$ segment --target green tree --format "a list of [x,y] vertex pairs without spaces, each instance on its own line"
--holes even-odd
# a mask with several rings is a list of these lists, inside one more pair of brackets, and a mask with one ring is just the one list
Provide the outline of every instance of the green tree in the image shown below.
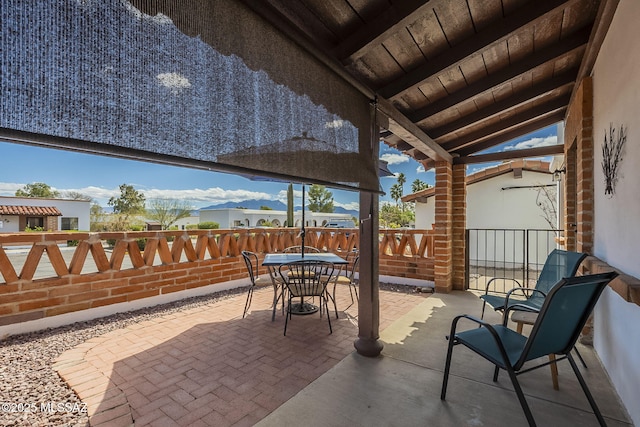
[[97,203],[92,203],[90,207],[90,230],[93,232],[106,231],[106,214],[101,206]]
[[409,208],[403,210],[400,206],[389,203],[385,203],[380,206],[379,220],[382,228],[396,228],[409,226],[415,219],[415,212],[409,205]]
[[19,189],[15,192],[15,196],[19,197],[40,198],[57,198],[61,194],[57,191],[52,189],[48,184],[39,182],[35,182],[30,184],[26,184],[22,189]]
[[429,184],[428,184],[423,181],[419,179],[415,179],[412,184],[412,193],[415,193],[422,190],[429,188]]
[[106,228],[110,231],[124,231],[132,229],[132,227],[142,225],[132,223],[131,216],[145,213],[145,197],[142,193],[137,191],[132,185],[123,184],[119,187],[121,193],[119,197],[111,197],[108,202],[108,205],[113,207],[113,214]]
[[147,218],[158,222],[163,230],[169,229],[174,223],[183,218],[188,218],[191,214],[191,205],[188,201],[172,199],[151,199],[147,208],[146,214]]
[[294,200],[293,183],[289,183],[287,191],[287,214],[286,227],[294,227]]
[[309,189],[308,193],[309,201],[308,208],[313,212],[331,213],[334,212],[333,195],[325,186],[321,185],[313,184]]
[[397,183],[393,185],[392,186],[390,190],[390,194],[392,198],[396,203],[398,206],[400,203],[400,199],[401,199],[403,195],[402,186],[398,183]]
[[406,182],[406,176],[403,174],[405,173],[399,173],[397,177],[397,182],[403,190],[403,186]]
[[274,209],[270,207],[265,205],[261,205],[263,206],[260,206],[260,210],[272,210]]
[[121,193],[119,197],[111,197],[108,202],[108,205],[113,207],[114,213],[121,214],[128,216],[144,213],[145,209],[145,196],[131,185],[125,184],[119,185],[119,188]]

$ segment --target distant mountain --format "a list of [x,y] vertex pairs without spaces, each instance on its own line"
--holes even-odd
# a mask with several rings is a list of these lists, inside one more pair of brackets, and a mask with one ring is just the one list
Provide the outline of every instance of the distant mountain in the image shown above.
[[[212,209],[239,208],[254,209],[260,209],[262,206],[266,206],[274,210],[285,211],[287,208],[285,203],[279,201],[269,200],[245,200],[247,201],[235,202],[228,202],[220,204],[207,206],[199,209],[201,210]],[[341,214],[349,214],[357,218],[359,213],[354,210],[350,210],[340,207],[335,207],[334,212]],[[300,211],[302,207],[296,206],[294,211]]]
[[248,200],[240,202],[228,202],[220,204],[207,206],[199,209],[201,210],[212,209],[239,208],[254,209],[259,209],[263,206],[269,207],[274,210],[282,210],[286,211],[287,208],[285,203],[279,201],[269,200]]

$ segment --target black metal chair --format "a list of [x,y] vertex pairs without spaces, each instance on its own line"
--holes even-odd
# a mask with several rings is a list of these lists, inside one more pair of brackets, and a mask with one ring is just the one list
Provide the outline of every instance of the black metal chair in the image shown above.
[[319,297],[320,303],[319,311],[321,318],[325,308],[326,310],[330,333],[332,333],[332,329],[329,312],[326,288],[328,284],[332,279],[333,273],[335,268],[333,263],[320,261],[306,260],[300,260],[279,265],[278,272],[285,286],[286,290],[285,294],[287,299],[284,335],[286,336],[288,322],[292,315],[294,307],[293,298],[300,298],[300,305],[304,305],[304,297]]
[[[441,400],[445,399],[453,349],[455,345],[462,344],[495,365],[493,381],[497,381],[499,370],[503,369],[507,371],[529,425],[535,426],[535,422],[517,378],[519,375],[562,360],[568,360],[600,424],[604,426],[605,422],[570,352],[573,348],[592,310],[605,287],[618,273],[612,272],[601,274],[562,279],[551,289],[545,299],[528,338],[506,327],[508,315],[503,316],[503,325],[492,325],[469,315],[459,315],[453,319],[450,333],[441,394]],[[550,355],[562,355],[557,359],[530,367],[524,368],[525,362]],[[457,333],[458,322],[462,319],[468,319],[480,326]]]
[[254,290],[258,283],[261,279],[259,276],[259,260],[257,254],[247,251],[242,251],[242,255],[246,265],[251,283],[248,292],[243,313],[243,318],[245,317],[250,307]]
[[[352,303],[345,307],[345,310],[352,306],[357,299],[359,302],[357,281],[354,275],[358,272],[360,258],[358,251],[350,251],[345,258],[349,263],[346,265],[342,265],[337,273],[333,282],[333,288],[332,293],[330,296],[333,302],[336,315],[338,319],[338,314],[335,294],[337,285],[344,285],[348,286]],[[354,292],[356,298],[354,301]]]

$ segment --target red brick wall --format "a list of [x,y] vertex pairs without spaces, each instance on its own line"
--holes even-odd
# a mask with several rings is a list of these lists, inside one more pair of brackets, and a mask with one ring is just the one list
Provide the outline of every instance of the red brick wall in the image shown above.
[[594,185],[593,98],[593,82],[590,76],[581,81],[575,96],[570,105],[567,113],[565,125],[565,157],[567,164],[565,187],[566,202],[565,207],[565,229],[573,229],[572,224],[576,224],[575,242],[569,241],[567,248],[582,252],[591,253],[593,246],[593,223],[594,207],[593,203]]
[[29,282],[22,281],[0,286],[0,325],[5,325],[124,302],[190,289],[247,277],[247,271],[241,256],[179,263],[163,266],[152,266],[141,269],[126,270],[80,275],[71,275],[59,278],[36,280]]
[[384,275],[434,281],[434,258],[409,257],[397,255],[380,255],[379,260],[379,274]]

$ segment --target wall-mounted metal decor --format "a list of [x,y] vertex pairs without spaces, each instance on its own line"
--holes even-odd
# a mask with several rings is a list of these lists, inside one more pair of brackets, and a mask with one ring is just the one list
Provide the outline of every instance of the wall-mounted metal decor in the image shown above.
[[615,185],[617,181],[620,163],[622,160],[622,150],[627,138],[627,128],[621,125],[619,133],[616,136],[616,131],[611,123],[608,138],[605,130],[604,142],[602,146],[602,152],[603,156],[602,163],[602,167],[605,178],[605,195],[613,195],[615,192]]

